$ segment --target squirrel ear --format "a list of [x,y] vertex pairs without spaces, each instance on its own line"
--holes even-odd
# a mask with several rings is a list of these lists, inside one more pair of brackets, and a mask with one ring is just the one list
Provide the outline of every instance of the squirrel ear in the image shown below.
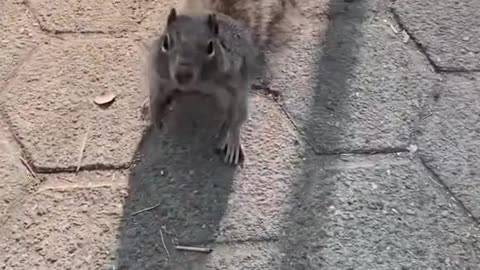
[[168,16],[167,21],[167,25],[169,25],[176,20],[177,16],[177,13],[175,8],[172,8]]
[[219,26],[217,21],[216,16],[215,14],[209,14],[208,17],[207,23],[210,30],[211,30],[214,35],[218,35],[219,30]]

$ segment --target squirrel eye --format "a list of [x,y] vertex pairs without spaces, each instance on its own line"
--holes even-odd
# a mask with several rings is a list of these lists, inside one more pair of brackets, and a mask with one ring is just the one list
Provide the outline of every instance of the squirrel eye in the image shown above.
[[212,57],[213,56],[215,52],[214,50],[214,46],[213,41],[209,41],[209,42],[207,46],[207,53],[209,57]]
[[163,39],[162,44],[162,50],[165,52],[169,50],[170,48],[170,38],[168,34],[166,34]]

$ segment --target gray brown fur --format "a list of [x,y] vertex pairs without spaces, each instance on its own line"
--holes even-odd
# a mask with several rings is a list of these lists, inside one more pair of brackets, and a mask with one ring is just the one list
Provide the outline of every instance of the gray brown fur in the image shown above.
[[273,50],[279,47],[286,42],[292,32],[291,28],[292,20],[296,20],[299,15],[299,9],[296,0],[183,0],[183,12],[191,14],[203,14],[211,12],[218,12],[229,16],[246,24],[254,33],[255,43],[264,49]]
[[225,133],[219,145],[224,151],[224,160],[228,163],[237,164],[243,159],[243,150],[241,144],[240,133],[241,127],[248,117],[247,106],[249,90],[254,79],[261,75],[264,63],[259,50],[255,44],[252,33],[242,23],[227,16],[219,14],[189,15],[178,15],[173,8],[167,19],[167,24],[164,33],[154,42],[150,59],[150,71],[149,78],[150,100],[149,104],[150,118],[155,127],[160,128],[166,106],[174,93],[197,93],[210,96],[216,99],[225,114],[224,125]]

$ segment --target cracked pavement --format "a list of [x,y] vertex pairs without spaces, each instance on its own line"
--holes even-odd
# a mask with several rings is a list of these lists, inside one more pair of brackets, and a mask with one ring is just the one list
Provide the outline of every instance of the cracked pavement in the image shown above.
[[[168,132],[154,132],[142,121],[140,107],[146,95],[141,80],[145,44],[162,29],[167,11],[181,1],[77,1],[3,0],[0,4],[0,194],[0,269],[170,269],[178,270],[225,269],[368,269],[480,269],[480,47],[480,10],[479,1],[441,1],[403,0],[389,1],[329,0],[299,2],[285,9],[270,9],[278,13],[275,27],[256,27],[270,44],[266,50],[269,69],[264,82],[253,89],[250,101],[251,113],[243,134],[247,159],[242,167],[234,168],[224,165],[213,151],[216,114],[210,100],[201,101],[184,98],[169,119]],[[114,92],[116,98],[109,107],[99,107],[92,101],[95,96]],[[175,245],[212,247],[210,254],[177,251]],[[282,0],[263,0],[277,8]],[[82,148],[80,172],[76,173]]]

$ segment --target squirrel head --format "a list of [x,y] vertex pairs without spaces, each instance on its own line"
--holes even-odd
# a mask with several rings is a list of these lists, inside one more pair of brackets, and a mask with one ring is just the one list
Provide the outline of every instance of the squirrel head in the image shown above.
[[160,39],[158,60],[161,65],[168,65],[168,75],[173,82],[175,82],[179,89],[185,89],[194,87],[199,82],[207,81],[222,72],[226,71],[225,51],[219,38],[219,25],[215,14],[210,14],[206,16],[198,16],[178,15],[174,7],[172,8],[167,18],[167,22],[165,30]]

